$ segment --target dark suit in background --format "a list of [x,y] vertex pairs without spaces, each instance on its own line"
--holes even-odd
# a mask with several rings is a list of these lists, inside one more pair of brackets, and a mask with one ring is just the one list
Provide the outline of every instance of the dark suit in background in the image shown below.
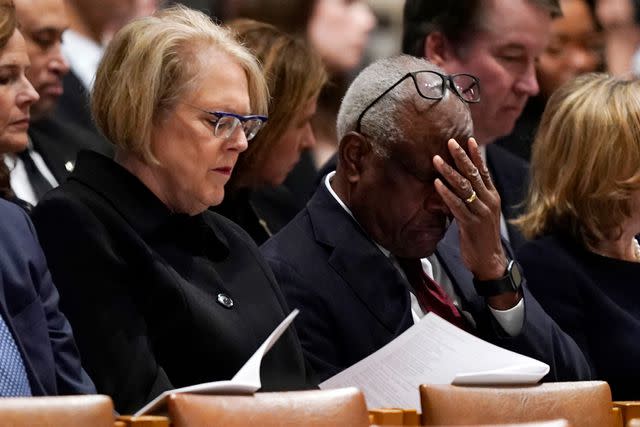
[[78,125],[71,120],[66,119],[60,115],[31,122],[28,133],[34,150],[38,152],[53,175],[59,183],[63,183],[74,169],[78,152],[85,149],[95,151],[107,156],[112,156],[114,147],[102,137],[84,127]]
[[90,94],[72,70],[63,77],[63,94],[58,100],[56,109],[56,113],[74,121],[80,127],[97,132],[92,118],[90,106]]
[[532,146],[546,103],[546,102],[540,94],[529,98],[523,111],[515,123],[513,131],[508,135],[497,139],[494,143],[526,161],[530,163]]
[[36,238],[34,229],[26,214],[18,207],[0,198],[0,310],[2,316],[12,333],[22,357],[33,395],[38,396],[72,394],[85,394],[96,393],[92,381],[82,369],[80,359],[69,323],[58,307],[58,293],[51,279],[45,258]]
[[63,94],[58,100],[55,110],[48,115],[30,123],[28,134],[33,146],[32,149],[40,155],[58,183],[63,183],[74,169],[78,152],[82,150],[92,150],[107,156],[112,157],[114,150],[113,145],[106,140],[95,126],[91,114],[89,104],[89,95],[78,78],[71,71],[63,77]]
[[525,200],[529,184],[529,168],[528,163],[498,145],[492,144],[486,145],[486,154],[487,166],[490,172],[495,186],[501,198],[502,212],[505,219],[511,247],[516,251],[527,241],[518,228],[510,224],[509,220],[513,219],[520,215],[524,210],[523,201]]
[[[136,177],[110,159],[91,152],[82,152],[77,167],[66,183],[48,193],[32,214],[54,278],[60,283],[61,303],[76,331],[77,342],[87,370],[95,381],[98,391],[112,396],[117,410],[126,413],[134,411],[165,390],[209,381],[230,379],[289,312],[288,308],[268,266],[253,242],[238,226],[209,210],[194,216],[173,213]],[[295,330],[289,328],[262,361],[262,383],[265,390],[302,388],[316,383],[307,377],[303,355]]]
[[[413,324],[408,283],[359,226],[336,202],[323,184],[302,212],[261,248],[273,270],[290,306],[301,310],[296,324],[306,356],[321,379],[326,379],[364,358],[395,338]],[[516,337],[507,336],[492,316],[484,300],[476,294],[472,281],[472,274],[462,264],[457,242],[457,230],[453,227],[439,245],[437,253],[441,263],[448,273],[462,302],[462,309],[473,315],[476,335],[495,344],[544,361],[551,366],[548,380],[560,380],[570,378],[590,379],[590,369],[579,348],[543,311],[524,285],[523,290],[526,312],[522,332]]]

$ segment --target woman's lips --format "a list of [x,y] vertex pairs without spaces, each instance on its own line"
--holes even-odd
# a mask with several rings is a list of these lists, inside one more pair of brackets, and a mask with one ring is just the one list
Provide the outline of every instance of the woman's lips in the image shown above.
[[13,121],[9,124],[10,126],[22,129],[28,129],[29,125],[29,116],[25,118]]
[[221,167],[213,169],[213,171],[217,172],[226,176],[230,176],[233,169],[232,167]]

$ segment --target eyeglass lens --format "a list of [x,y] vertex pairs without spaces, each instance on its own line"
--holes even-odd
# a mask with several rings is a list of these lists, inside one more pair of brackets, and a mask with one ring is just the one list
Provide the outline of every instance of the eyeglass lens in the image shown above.
[[223,116],[218,119],[215,128],[214,136],[225,139],[229,138],[240,124],[247,140],[250,140],[254,138],[262,126],[262,121],[258,119],[252,119],[246,120],[243,124],[237,117],[229,116]]
[[454,74],[449,77],[440,75],[434,72],[424,71],[415,74],[416,81],[418,89],[423,96],[432,99],[438,99],[444,96],[443,90],[445,90],[445,80],[450,80],[453,85],[452,89],[464,100],[468,102],[477,102],[479,99],[479,93],[477,81],[472,76],[464,74]]
[[458,94],[466,101],[471,102],[475,102],[479,101],[480,97],[478,81],[469,75],[463,74],[459,74],[453,75],[450,78]]

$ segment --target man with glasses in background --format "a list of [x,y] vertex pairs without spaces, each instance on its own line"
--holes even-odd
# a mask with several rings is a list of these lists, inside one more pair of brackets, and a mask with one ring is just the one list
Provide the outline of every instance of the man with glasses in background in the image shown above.
[[502,201],[501,233],[515,251],[526,241],[519,230],[507,222],[519,215],[522,209],[521,205],[528,187],[528,164],[521,159],[493,143],[499,138],[510,134],[529,97],[538,94],[539,88],[535,73],[535,62],[548,43],[552,20],[562,14],[558,0],[460,0],[440,1],[406,0],[404,11],[403,53],[426,58],[449,73],[467,72],[476,75],[481,83],[481,103],[471,106],[475,137],[480,147]]
[[[300,309],[296,327],[306,356],[321,380],[325,380],[386,345],[429,312],[498,345],[543,360],[551,366],[549,379],[590,378],[589,368],[577,345],[546,315],[528,291],[517,264],[509,258],[500,238],[500,199],[474,139],[469,105],[480,101],[477,78],[468,74],[449,75],[425,60],[407,55],[378,61],[365,69],[354,81],[343,99],[338,118],[339,150],[337,171],[328,175],[300,215],[262,246],[263,251],[291,307]],[[459,247],[440,244],[453,215],[460,233]],[[442,266],[435,275],[431,264],[437,257]]]

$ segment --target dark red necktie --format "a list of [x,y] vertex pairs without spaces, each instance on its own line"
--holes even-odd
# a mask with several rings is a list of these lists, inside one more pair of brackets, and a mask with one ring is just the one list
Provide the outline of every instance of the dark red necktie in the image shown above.
[[397,258],[398,262],[405,274],[414,291],[414,293],[422,309],[426,312],[433,312],[450,323],[464,330],[467,329],[463,318],[460,312],[439,284],[432,279],[424,272],[420,259],[408,259]]

